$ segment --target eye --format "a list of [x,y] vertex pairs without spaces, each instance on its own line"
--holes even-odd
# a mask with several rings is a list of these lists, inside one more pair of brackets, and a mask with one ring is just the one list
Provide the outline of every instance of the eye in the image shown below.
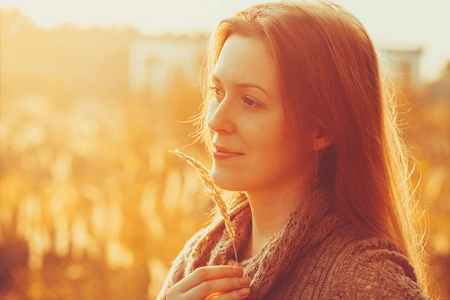
[[220,100],[224,95],[224,91],[220,88],[216,86],[211,86],[210,88],[213,92],[213,93],[216,98],[216,99]]
[[246,106],[254,108],[255,107],[259,106],[259,104],[255,101],[247,97],[245,97],[243,98],[243,102]]

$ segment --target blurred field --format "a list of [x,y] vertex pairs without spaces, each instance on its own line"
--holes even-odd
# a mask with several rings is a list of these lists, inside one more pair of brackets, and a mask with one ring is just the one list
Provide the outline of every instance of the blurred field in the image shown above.
[[[189,60],[195,67],[186,68],[186,64],[170,63],[168,69],[149,59],[143,61],[149,65],[148,74],[143,77],[143,89],[132,88],[134,72],[130,66],[134,45],[143,42],[166,45],[182,53],[195,43],[203,50],[204,35],[177,37],[146,37],[129,28],[83,30],[67,26],[48,31],[41,30],[16,11],[2,12],[1,37],[0,176],[0,299],[155,299],[170,264],[188,238],[201,227],[213,205],[204,195],[196,173],[182,161],[166,151],[192,143],[195,139],[189,136],[196,129],[183,121],[198,113],[201,100],[197,77],[191,79],[191,73],[197,76],[204,53],[196,51]],[[439,80],[422,86],[401,90],[411,105],[400,107],[405,139],[419,162],[414,176],[421,179],[419,187],[421,202],[428,212],[428,247],[432,275],[440,287],[441,299],[450,299],[450,190],[448,183],[450,178],[450,66]],[[186,152],[208,163],[203,146],[196,144],[186,148]]]

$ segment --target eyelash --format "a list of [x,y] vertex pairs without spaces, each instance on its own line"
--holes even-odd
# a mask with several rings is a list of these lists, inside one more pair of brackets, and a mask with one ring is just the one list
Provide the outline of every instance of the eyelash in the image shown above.
[[[243,97],[243,102],[247,107],[251,108],[255,108],[259,106],[260,104],[256,101],[248,97]],[[221,94],[223,91],[222,89],[216,86],[210,86],[210,88],[213,92],[214,97],[219,100],[223,97]],[[248,104],[250,102],[253,104]]]
[[[244,97],[243,100],[244,100],[244,104],[247,106],[251,108],[257,107],[260,105],[257,102],[247,97]],[[252,102],[254,104],[252,105],[248,104],[248,102]]]
[[222,89],[221,89],[216,86],[211,86],[210,88],[213,92],[213,93],[216,98],[222,96],[217,92],[223,92]]

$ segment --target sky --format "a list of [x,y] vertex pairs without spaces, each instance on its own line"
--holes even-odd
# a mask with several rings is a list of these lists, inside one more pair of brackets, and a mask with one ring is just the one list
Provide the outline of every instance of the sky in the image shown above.
[[[38,26],[49,28],[65,23],[73,23],[84,28],[92,26],[111,26],[130,25],[146,34],[157,34],[166,32],[185,33],[196,31],[210,31],[224,18],[230,16],[239,10],[255,4],[265,2],[256,0],[158,0],[76,0],[0,0],[0,9],[17,7]],[[421,47],[423,51],[420,73],[424,79],[431,80],[437,77],[450,59],[450,0],[334,0],[339,4],[359,18],[377,45],[391,47]]]

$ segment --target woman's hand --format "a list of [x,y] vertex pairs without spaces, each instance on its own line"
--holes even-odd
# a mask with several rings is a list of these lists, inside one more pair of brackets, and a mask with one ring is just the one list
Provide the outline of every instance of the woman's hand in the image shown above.
[[247,277],[242,277],[243,273],[242,268],[229,266],[211,266],[207,267],[202,267],[197,269],[170,288],[168,290],[166,294],[166,300],[180,300],[187,299],[192,300],[215,299],[225,300],[232,299],[243,299],[247,297],[250,291],[248,287],[250,285],[251,279]]

